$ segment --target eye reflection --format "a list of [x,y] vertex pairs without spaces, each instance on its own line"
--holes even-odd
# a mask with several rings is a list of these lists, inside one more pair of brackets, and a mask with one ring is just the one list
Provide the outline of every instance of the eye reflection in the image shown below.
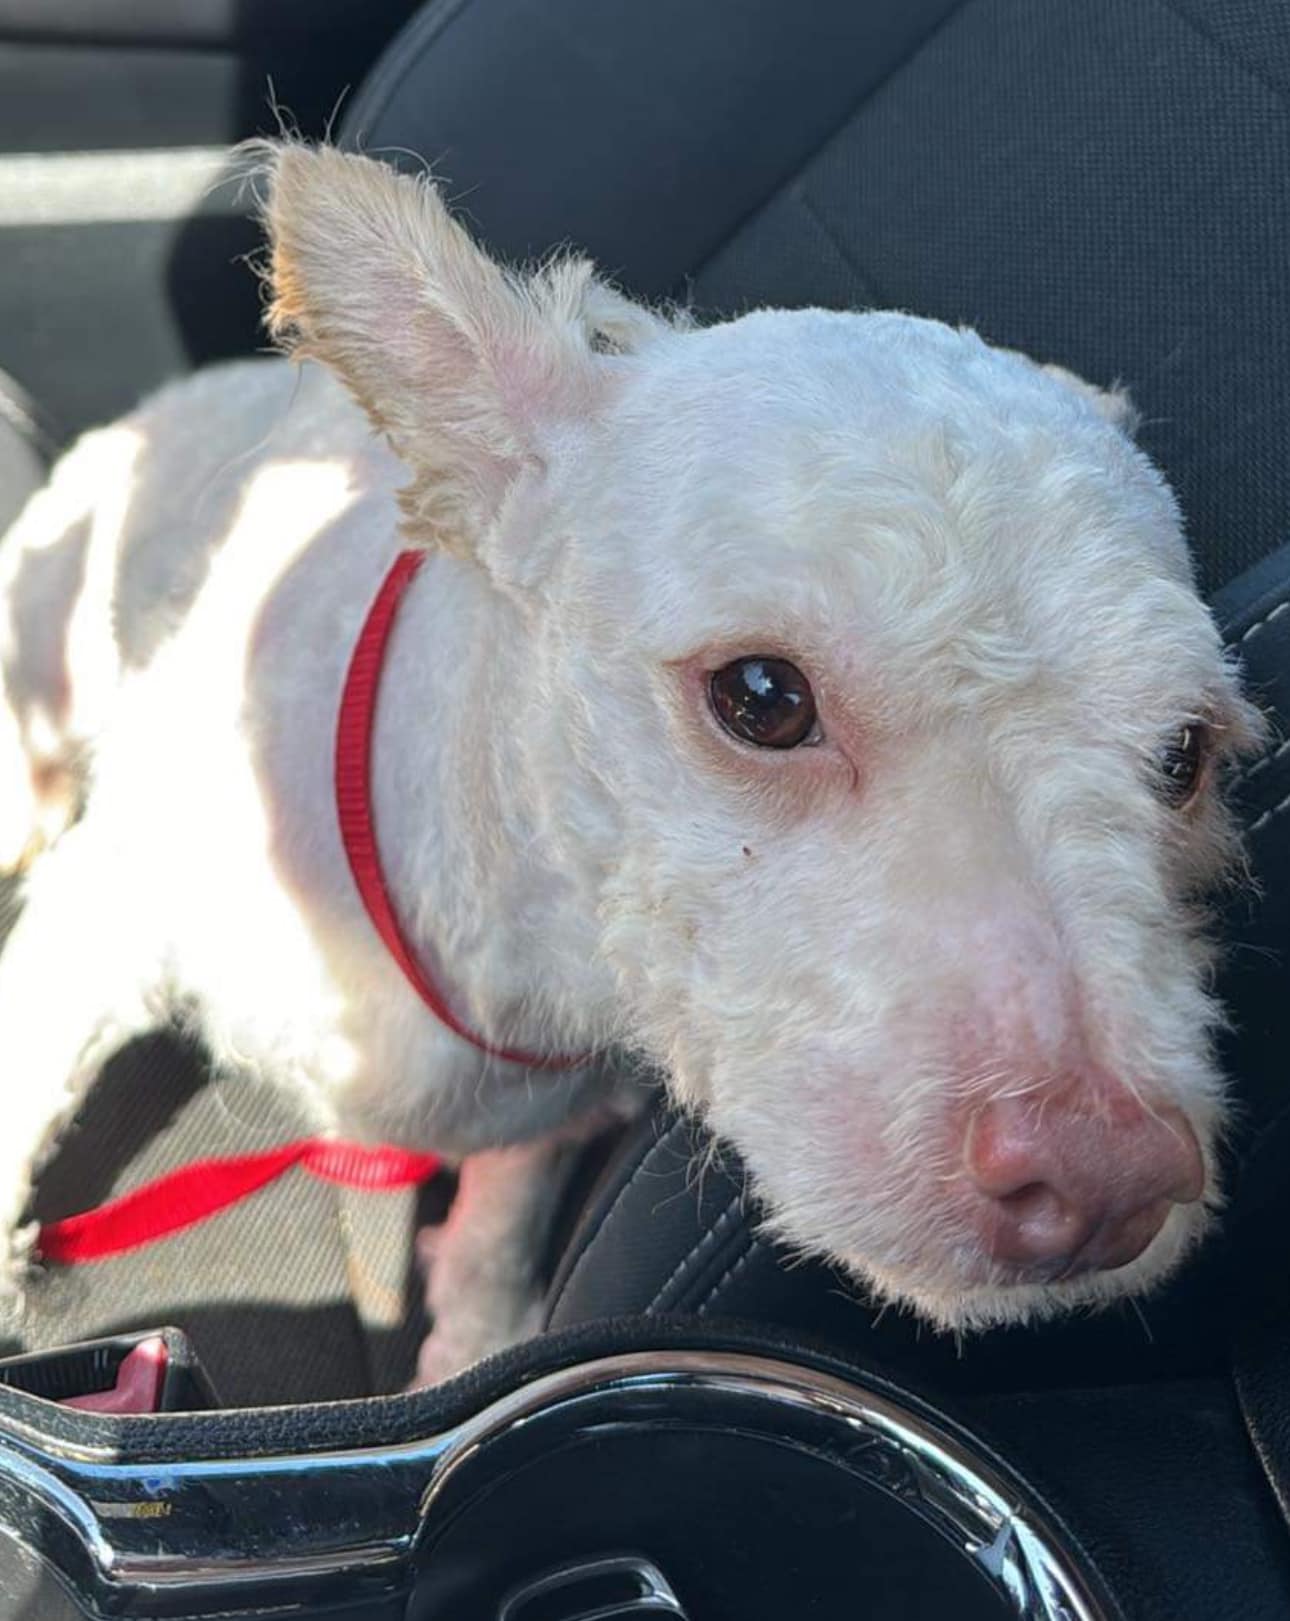
[[816,726],[817,714],[814,696],[808,680],[796,666],[787,660],[763,655],[739,657],[711,675],[709,686],[709,701],[718,721],[735,738],[758,747],[782,750],[796,748],[810,738]]

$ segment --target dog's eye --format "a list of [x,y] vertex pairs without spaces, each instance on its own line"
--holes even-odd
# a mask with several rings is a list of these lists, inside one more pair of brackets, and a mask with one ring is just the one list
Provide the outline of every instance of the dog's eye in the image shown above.
[[712,674],[710,681],[710,704],[721,725],[737,739],[765,748],[791,749],[808,741],[816,725],[816,705],[809,682],[798,668],[786,660],[765,656],[739,658]]
[[1158,756],[1158,791],[1162,799],[1173,809],[1184,809],[1194,798],[1201,784],[1208,751],[1208,738],[1205,726],[1190,721],[1181,727],[1166,740]]

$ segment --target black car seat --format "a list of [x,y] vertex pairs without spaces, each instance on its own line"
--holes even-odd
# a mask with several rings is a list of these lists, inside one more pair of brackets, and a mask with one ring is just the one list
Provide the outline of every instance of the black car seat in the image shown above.
[[[432,0],[392,45],[347,110],[338,138],[396,163],[429,159],[492,248],[518,258],[574,241],[634,293],[687,299],[702,313],[731,313],[756,304],[894,305],[977,326],[990,339],[1129,387],[1143,413],[1142,442],[1170,476],[1186,510],[1198,571],[1268,701],[1275,705],[1290,617],[1281,613],[1290,512],[1290,336],[1283,265],[1290,234],[1290,12],[1237,0],[831,0],[562,0]],[[1223,1365],[1236,1318],[1265,1319],[1274,1217],[1285,1214],[1279,1178],[1282,1005],[1278,952],[1285,938],[1284,820],[1290,757],[1277,748],[1238,784],[1264,899],[1233,902],[1228,993],[1238,1017],[1228,1056],[1244,1106],[1239,1177],[1225,1236],[1166,1293],[1136,1312],[980,1340],[965,1353],[891,1316],[878,1323],[820,1271],[788,1269],[755,1231],[755,1209],[731,1156],[693,1188],[686,1173],[700,1147],[693,1128],[661,1111],[621,1146],[588,1202],[558,1268],[549,1311],[557,1326],[622,1310],[743,1315],[799,1323],[970,1395],[1149,1379],[1203,1380]],[[28,1331],[31,1343],[166,1316],[191,1322],[228,1396],[314,1397],[393,1377],[412,1340],[349,1289],[369,1256],[385,1257],[371,1297],[405,1306],[411,1205],[382,1207],[384,1228],[354,1256],[353,1220],[331,1194],[292,1182],[169,1246],[45,1282]],[[168,1038],[158,1038],[119,1085],[147,1102],[132,1111],[108,1090],[88,1107],[117,1137],[116,1169],[85,1173],[96,1132],[81,1128],[41,1188],[41,1212],[53,1216],[184,1156],[291,1134],[271,1103],[200,1084],[200,1067]],[[372,1360],[388,1339],[399,1355]]]
[[54,435],[42,421],[35,405],[14,380],[0,372],[0,534],[4,531],[30,495],[43,481],[54,446]]

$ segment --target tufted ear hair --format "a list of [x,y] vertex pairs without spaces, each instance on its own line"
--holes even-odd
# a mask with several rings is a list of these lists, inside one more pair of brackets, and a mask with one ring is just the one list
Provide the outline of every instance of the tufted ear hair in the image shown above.
[[1065,368],[1054,364],[1045,364],[1042,368],[1048,375],[1063,383],[1089,402],[1104,418],[1131,437],[1136,430],[1141,417],[1125,389],[1117,385],[1104,389],[1087,381]]
[[668,329],[666,322],[598,281],[588,260],[566,256],[524,275],[505,269],[487,256],[450,214],[436,185],[363,157],[288,141],[254,143],[253,157],[263,173],[261,212],[270,242],[268,329],[285,353],[319,361],[337,374],[409,468],[413,478],[401,495],[409,539],[472,555],[499,514],[513,481],[525,468],[542,468],[546,446],[562,424],[593,415],[613,379],[612,356],[640,347]]

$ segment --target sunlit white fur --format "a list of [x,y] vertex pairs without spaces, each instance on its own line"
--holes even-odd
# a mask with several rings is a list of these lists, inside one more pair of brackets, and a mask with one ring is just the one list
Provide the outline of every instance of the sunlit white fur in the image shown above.
[[[1131,1268],[1066,1284],[1025,1286],[991,1277],[956,1202],[963,1118],[1000,1089],[1040,1085],[1078,1053],[1150,1102],[1185,1109],[1211,1160],[1222,1108],[1195,895],[1228,858],[1228,827],[1210,789],[1181,817],[1152,790],[1159,743],[1188,717],[1205,717],[1225,753],[1254,733],[1192,580],[1171,494],[1129,437],[1125,402],[948,327],[902,315],[762,312],[703,331],[628,304],[575,260],[520,279],[492,266],[449,219],[434,189],[359,159],[287,146],[265,152],[273,329],[298,358],[228,365],[172,387],[69,453],[3,545],[0,833],[9,863],[56,835],[83,794],[86,814],[33,869],[27,908],[0,967],[0,1219],[17,1232],[33,1170],[112,1045],[168,1012],[200,1029],[220,1065],[299,1090],[319,1122],[479,1157],[437,1265],[441,1330],[422,1367],[436,1377],[529,1324],[535,1229],[569,1138],[629,1102],[613,1063],[554,1076],[487,1061],[440,1026],[412,993],[362,912],[337,834],[330,774],[339,689],[362,619],[397,550],[412,542],[434,551],[406,598],[390,647],[375,740],[375,817],[403,924],[473,1024],[496,1040],[551,1050],[642,1053],[744,1158],[776,1232],[950,1327],[1037,1316],[1153,1282],[1200,1231],[1202,1207],[1183,1207]],[[703,704],[703,673],[743,652],[791,656],[813,681],[823,741],[773,757],[726,738]]]

